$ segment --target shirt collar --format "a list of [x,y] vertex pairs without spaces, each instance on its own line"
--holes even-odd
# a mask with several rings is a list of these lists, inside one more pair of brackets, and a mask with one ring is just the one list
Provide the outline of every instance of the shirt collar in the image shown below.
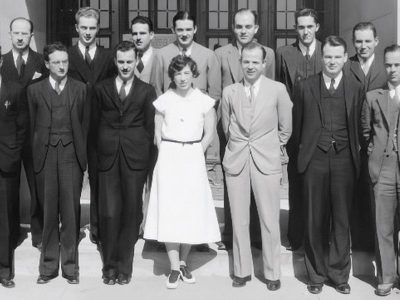
[[[116,76],[116,80],[115,80],[118,93],[119,92],[123,83],[123,80],[118,76]],[[134,79],[134,77],[131,78],[131,79],[126,82],[126,84],[125,89],[127,95],[130,90]]]
[[398,87],[393,86],[390,82],[388,82],[389,92],[390,97],[393,98],[395,95],[397,90],[397,94],[400,95],[400,85],[396,86]]
[[[336,90],[343,76],[343,71],[342,71],[334,78],[333,79],[335,80],[334,87]],[[328,76],[323,72],[322,71],[323,76],[323,79],[326,87],[329,89],[331,82],[332,78]]]
[[153,53],[153,49],[152,46],[148,46],[150,47],[144,52],[143,53],[142,58],[141,58],[144,66],[145,65],[146,65],[149,60],[150,60]]
[[[22,54],[22,60],[23,58],[25,65],[26,63],[28,58],[29,52],[29,48],[25,50],[24,50]],[[13,58],[16,65],[16,62],[19,55],[19,52],[17,50],[13,49],[12,50]]]
[[[185,55],[187,56],[191,56],[193,46],[194,42],[194,40],[187,49],[186,47],[186,50]],[[183,54],[182,48],[179,45],[178,43],[179,52],[182,56]]]
[[[89,54],[92,59],[93,59],[96,51],[97,47],[96,43],[93,43],[89,45]],[[83,45],[81,41],[78,41],[78,47],[80,51],[81,52],[83,57],[85,57],[86,46]]]
[[260,87],[261,81],[261,76],[252,84],[254,85],[251,85],[249,82],[248,83],[244,77],[244,85],[246,92],[249,91],[250,91],[251,86],[253,86],[254,97],[255,96],[259,93],[258,92]]
[[[314,39],[313,41],[308,48],[309,48],[309,53],[310,57],[314,54],[316,47],[316,40]],[[299,43],[298,41],[299,47],[304,57],[306,55],[307,51],[307,47],[304,45],[299,41]]]
[[[59,87],[61,91],[63,90],[66,84],[67,80],[67,75],[66,77],[62,79],[59,83]],[[53,76],[49,76],[49,81],[53,89],[55,89],[55,87],[56,81],[51,77]]]
[[363,60],[358,57],[358,59],[362,68],[367,68],[365,69],[369,70],[375,57],[375,56],[374,52],[367,60],[367,61],[364,62]]

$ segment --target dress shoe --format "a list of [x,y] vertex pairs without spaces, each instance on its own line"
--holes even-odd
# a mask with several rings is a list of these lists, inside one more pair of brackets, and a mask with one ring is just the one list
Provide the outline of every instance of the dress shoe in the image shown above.
[[7,288],[11,288],[15,287],[15,283],[12,279],[8,279],[2,278],[1,280],[0,278],[0,282],[3,287]]
[[125,285],[130,283],[131,279],[131,277],[124,275],[119,275],[117,279],[117,283],[121,285]]
[[181,279],[186,283],[194,283],[196,282],[195,278],[185,265],[181,265],[180,268],[181,275]]
[[271,291],[275,291],[279,289],[280,289],[281,285],[281,284],[280,280],[270,280],[266,279],[266,281],[267,289]]
[[312,294],[318,294],[322,292],[323,284],[308,284],[307,286],[307,290]]
[[55,276],[39,275],[38,279],[37,280],[37,284],[46,284],[51,281],[51,280],[55,278]]
[[79,277],[75,276],[77,277],[66,277],[67,282],[70,284],[79,284]]
[[336,286],[335,285],[335,290],[340,293],[343,294],[350,294],[351,289],[349,284],[347,283],[343,283],[345,284],[340,284]]
[[103,283],[107,285],[115,285],[116,283],[116,278],[114,277],[110,277],[106,276],[104,277],[103,278]]
[[175,289],[178,287],[180,278],[181,278],[181,272],[177,270],[171,270],[171,271],[167,279],[166,284],[167,289]]
[[393,286],[393,284],[379,284],[376,290],[375,289],[375,294],[379,296],[386,296],[390,294]]
[[246,285],[246,281],[247,282],[251,280],[251,276],[241,277],[234,276],[233,278],[232,285],[234,287],[242,287]]
[[218,248],[217,249],[221,251],[223,250],[227,250],[227,248],[225,244],[221,241],[214,243],[216,244]]

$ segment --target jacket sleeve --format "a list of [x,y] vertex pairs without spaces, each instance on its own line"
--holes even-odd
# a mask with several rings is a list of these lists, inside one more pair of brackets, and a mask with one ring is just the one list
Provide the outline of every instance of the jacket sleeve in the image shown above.
[[155,89],[153,87],[149,87],[146,98],[145,103],[144,111],[145,115],[145,127],[147,132],[150,139],[150,142],[153,143],[154,139],[154,132],[155,128],[154,121],[155,113],[155,109],[153,105],[153,102],[157,97]]
[[33,139],[35,127],[36,118],[37,108],[36,101],[33,88],[31,87],[33,86],[29,86],[27,90],[27,100],[29,116],[29,130],[30,140],[32,144],[34,140]]
[[223,131],[225,135],[227,142],[229,139],[229,131],[230,121],[231,109],[229,99],[229,93],[227,88],[226,87],[223,91],[220,108],[221,110],[221,120]]
[[362,147],[366,147],[370,150],[372,146],[372,126],[371,124],[372,120],[371,115],[373,111],[370,104],[370,99],[369,101],[368,98],[363,101],[361,112],[361,134],[362,138],[361,143]]
[[286,145],[292,133],[292,107],[293,105],[288,94],[284,85],[278,84],[281,85],[280,90],[278,96],[278,104],[277,108],[278,116],[278,128],[280,144],[282,145]]
[[158,53],[153,56],[154,61],[152,65],[150,80],[149,82],[155,89],[157,96],[159,96],[165,92],[164,89],[164,76],[163,61],[162,57],[160,53]]
[[221,69],[220,64],[214,52],[212,52],[212,53],[208,58],[207,66],[208,70],[207,79],[207,87],[209,96],[218,101],[221,99]]

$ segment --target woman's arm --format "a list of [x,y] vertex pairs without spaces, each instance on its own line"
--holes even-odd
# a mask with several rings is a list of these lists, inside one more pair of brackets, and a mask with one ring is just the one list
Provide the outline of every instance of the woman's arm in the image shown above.
[[155,128],[155,134],[154,132],[155,143],[158,149],[160,148],[161,140],[161,130],[163,122],[164,117],[161,113],[156,110],[155,117],[154,116]]
[[201,142],[203,149],[204,153],[206,151],[214,137],[214,136],[216,129],[216,113],[214,108],[212,108],[205,114],[204,126],[203,131],[204,129],[204,134]]

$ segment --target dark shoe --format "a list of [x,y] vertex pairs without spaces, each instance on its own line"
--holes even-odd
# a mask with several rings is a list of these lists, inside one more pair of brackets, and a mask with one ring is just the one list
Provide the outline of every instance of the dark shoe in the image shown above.
[[79,277],[70,277],[66,278],[68,283],[71,284],[79,284]]
[[242,277],[244,278],[235,276],[234,275],[232,283],[232,287],[242,287],[246,285],[246,281],[247,282],[251,280],[251,276],[249,275],[250,276]]
[[214,243],[216,244],[218,248],[217,249],[221,251],[223,250],[227,250],[227,248],[225,244],[221,241]]
[[38,279],[37,280],[37,284],[46,284],[51,281],[51,280],[55,278],[55,276],[39,275]]
[[351,289],[349,284],[347,283],[343,283],[345,284],[340,284],[335,287],[335,290],[340,293],[343,294],[350,294]]
[[181,278],[181,272],[176,270],[171,270],[171,272],[168,277],[166,283],[167,290],[168,289],[175,289],[177,288],[179,283],[179,279]]
[[121,285],[125,285],[130,283],[131,279],[131,277],[124,275],[119,275],[117,279],[117,283]]
[[103,279],[103,283],[107,285],[115,285],[116,283],[116,279],[117,278],[113,277],[104,276]]
[[196,283],[195,278],[188,269],[187,266],[181,265],[180,268],[181,276],[182,280],[186,283]]
[[393,286],[393,284],[379,284],[377,289],[375,290],[375,294],[379,296],[388,296],[391,292],[391,290]]
[[0,282],[3,287],[7,288],[11,288],[15,287],[15,283],[12,279],[8,279],[2,278],[4,279],[0,279]]
[[318,294],[322,292],[323,284],[308,284],[307,287],[308,291],[312,294]]
[[260,242],[253,242],[252,241],[251,246],[259,250],[262,250],[262,243]]
[[280,280],[267,280],[266,278],[266,283],[268,290],[272,291],[276,291],[276,290],[280,289],[281,285],[281,284]]

